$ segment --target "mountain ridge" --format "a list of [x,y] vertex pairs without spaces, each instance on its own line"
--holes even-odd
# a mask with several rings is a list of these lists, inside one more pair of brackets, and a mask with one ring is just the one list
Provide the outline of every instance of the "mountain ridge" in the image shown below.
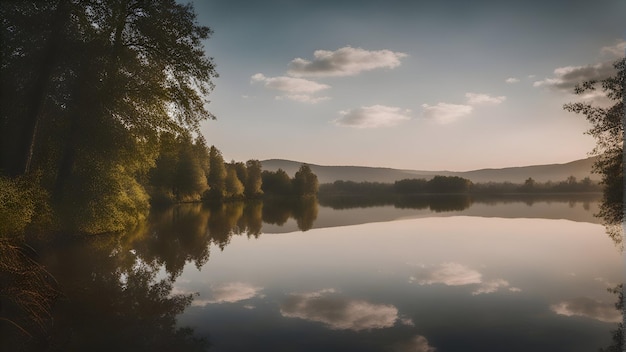
[[264,170],[275,171],[280,168],[292,176],[299,168],[303,164],[309,165],[318,178],[320,183],[331,183],[338,180],[361,182],[378,182],[391,183],[401,179],[414,178],[420,178],[429,179],[437,175],[446,176],[457,176],[466,178],[476,183],[495,182],[502,182],[523,183],[526,179],[531,178],[538,182],[545,182],[550,181],[557,182],[565,180],[570,176],[575,176],[578,180],[588,177],[595,181],[600,181],[600,175],[592,173],[592,166],[597,157],[590,157],[565,163],[545,164],[499,168],[487,168],[465,171],[449,171],[445,170],[437,171],[423,170],[397,169],[386,167],[352,166],[328,166],[283,159],[268,159],[260,161]]

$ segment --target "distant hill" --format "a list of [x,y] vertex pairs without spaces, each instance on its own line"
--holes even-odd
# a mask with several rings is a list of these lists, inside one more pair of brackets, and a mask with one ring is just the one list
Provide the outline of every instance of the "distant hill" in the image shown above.
[[[338,180],[361,182],[377,182],[392,183],[398,180],[410,178],[420,178],[429,179],[436,175],[449,176],[459,176],[470,180],[475,183],[494,182],[505,182],[522,183],[531,176],[537,182],[556,181],[561,181],[572,175],[579,180],[589,176],[592,180],[599,180],[600,176],[591,172],[595,158],[589,158],[562,164],[552,164],[490,169],[482,169],[464,172],[442,171],[405,170],[386,168],[355,166],[325,166],[306,163],[318,177],[319,183],[331,183]],[[277,159],[261,160],[263,170],[275,171],[281,168],[292,177],[304,162]]]

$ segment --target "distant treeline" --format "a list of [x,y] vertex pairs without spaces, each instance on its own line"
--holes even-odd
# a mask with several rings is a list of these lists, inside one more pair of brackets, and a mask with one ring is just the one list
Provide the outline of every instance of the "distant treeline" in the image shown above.
[[458,176],[436,176],[429,180],[423,179],[405,179],[390,183],[344,181],[340,180],[332,183],[322,184],[319,188],[319,193],[328,195],[333,194],[358,195],[383,195],[400,194],[404,195],[415,194],[496,194],[519,193],[568,193],[591,192],[601,192],[601,185],[587,177],[579,181],[572,175],[566,180],[558,182],[549,181],[544,183],[538,182],[529,177],[522,185],[509,182],[498,183],[494,182],[482,183],[473,183],[469,180]]
[[319,181],[308,165],[302,165],[292,178],[281,169],[274,172],[263,171],[261,163],[257,160],[249,160],[245,163],[232,161],[226,164],[221,153],[215,146],[207,147],[203,138],[192,139],[190,135],[184,133],[177,136],[171,133],[162,133],[160,137],[159,151],[153,168],[149,171],[147,179],[147,188],[152,203],[166,204],[204,200],[210,202],[239,199],[256,199],[266,195],[295,196],[299,197],[316,195]]

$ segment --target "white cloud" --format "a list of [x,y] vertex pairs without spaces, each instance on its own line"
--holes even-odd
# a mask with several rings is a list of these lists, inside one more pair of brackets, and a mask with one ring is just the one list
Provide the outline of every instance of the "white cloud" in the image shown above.
[[547,87],[556,90],[565,91],[571,93],[573,92],[576,85],[590,80],[601,80],[612,76],[616,71],[611,62],[603,62],[592,65],[576,66],[570,66],[560,67],[554,70],[554,76],[546,79],[534,82],[532,86],[539,87]]
[[259,294],[262,288],[247,283],[235,282],[221,284],[211,288],[211,298],[207,299],[197,299],[192,302],[192,306],[206,306],[207,304],[222,303],[233,303],[253,298]]
[[487,94],[477,93],[466,93],[465,96],[469,105],[496,105],[500,104],[506,100],[506,96],[491,96]]
[[436,348],[432,347],[424,336],[420,335],[416,335],[408,341],[402,342],[395,345],[392,350],[395,352],[435,352]]
[[304,103],[314,104],[331,99],[330,97],[326,96],[319,97],[303,94],[290,94],[286,95],[280,96],[275,97],[280,100],[285,99],[285,98],[291,100]]
[[473,284],[478,284],[482,282],[482,276],[480,272],[469,268],[461,264],[452,262],[448,262],[432,268],[426,268],[419,273],[418,277],[411,277],[411,281],[417,281],[420,285],[443,284],[450,286],[457,286]]
[[315,50],[313,62],[299,57],[291,61],[288,74],[295,77],[319,77],[342,76],[352,76],[364,71],[368,71],[380,68],[388,68],[393,69],[401,64],[400,60],[408,55],[407,54],[388,50],[379,50],[371,51],[360,48],[355,48],[348,46],[335,51],[319,50]]
[[601,53],[609,56],[613,56],[617,58],[624,57],[625,54],[626,56],[626,41],[619,39],[621,40],[617,41],[615,45],[610,46],[606,46],[601,49]]
[[520,82],[521,81],[517,78],[511,77],[505,80],[506,83],[511,84],[512,84]]
[[299,102],[315,104],[321,101],[331,99],[327,96],[319,97],[313,95],[314,93],[331,88],[331,86],[306,79],[283,76],[275,77],[267,77],[261,73],[251,76],[251,83],[264,83],[264,86],[268,88],[277,90],[287,93],[284,95],[275,97],[278,99],[287,99]]
[[282,76],[276,77],[267,77],[260,73],[257,73],[251,77],[251,83],[259,82],[263,82],[266,87],[290,93],[313,93],[330,88],[330,86],[313,81],[300,78]]
[[401,317],[403,318],[399,318],[399,321],[402,325],[414,327],[415,325],[415,324],[411,318],[405,317]]
[[327,289],[315,292],[291,294],[281,306],[280,312],[284,317],[297,318],[322,323],[331,329],[360,331],[364,330],[388,328],[394,326],[398,318],[398,309],[392,305],[376,304],[361,300],[337,296],[335,290]]
[[441,124],[448,124],[456,121],[459,119],[468,115],[473,111],[473,107],[471,105],[455,104],[443,103],[441,102],[436,105],[432,106],[427,104],[422,104],[423,112],[423,116],[429,119],[433,119]]
[[[508,288],[510,285],[508,281],[501,279],[495,279],[482,283],[479,288],[472,292],[472,295],[476,295],[483,294],[493,293],[503,288]],[[519,289],[515,288],[511,288],[513,292],[518,292]]]
[[501,279],[497,279],[485,281],[482,274],[478,271],[461,264],[452,262],[448,262],[432,267],[423,267],[417,275],[410,277],[410,282],[416,282],[421,285],[443,284],[449,286],[479,285],[471,294],[475,295],[493,293],[505,288],[512,292],[518,292],[522,290],[515,287],[511,287],[508,281]]
[[622,315],[620,311],[615,308],[614,304],[601,302],[587,297],[579,297],[573,299],[562,301],[549,307],[557,314],[567,316],[581,316],[605,322],[614,323],[622,321]]
[[353,109],[340,111],[339,113],[341,116],[333,122],[338,125],[360,128],[373,128],[394,126],[410,118],[409,114],[411,110],[402,109],[398,107],[393,107],[381,105],[374,105]]

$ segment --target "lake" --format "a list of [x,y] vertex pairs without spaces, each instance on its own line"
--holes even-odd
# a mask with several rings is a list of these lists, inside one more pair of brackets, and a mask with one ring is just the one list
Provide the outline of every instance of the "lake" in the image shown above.
[[52,250],[41,249],[41,260],[59,283],[61,295],[53,311],[54,323],[48,329],[51,336],[39,344],[69,350],[165,350],[256,351],[593,351],[612,345],[612,336],[623,316],[615,307],[618,295],[608,291],[624,280],[622,255],[594,214],[598,209],[598,195],[579,196],[472,199],[461,197],[369,201],[342,198],[288,202],[231,203],[213,207],[190,204],[154,212],[146,226],[124,236],[65,242]]

